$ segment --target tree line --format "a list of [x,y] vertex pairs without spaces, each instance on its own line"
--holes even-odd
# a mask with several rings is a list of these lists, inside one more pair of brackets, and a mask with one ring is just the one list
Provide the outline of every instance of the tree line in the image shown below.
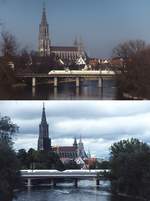
[[[147,144],[136,139],[130,139],[126,140],[122,140],[113,144],[110,148],[110,158],[109,162],[103,162],[99,164],[98,168],[110,169],[110,173],[103,176],[111,181],[111,187],[112,193],[119,194],[124,194],[133,196],[134,198],[138,197],[147,199],[148,201],[150,198],[150,146]],[[56,153],[51,152],[37,151],[33,149],[29,149],[29,152],[21,148],[17,153],[13,148],[13,143],[12,139],[14,135],[18,132],[18,126],[12,122],[9,117],[1,117],[0,120],[0,200],[7,201],[12,201],[14,194],[14,189],[20,188],[21,184],[20,169],[56,169],[62,171],[66,169],[78,169],[79,167],[75,163],[71,162],[65,166],[61,161],[59,157]]]

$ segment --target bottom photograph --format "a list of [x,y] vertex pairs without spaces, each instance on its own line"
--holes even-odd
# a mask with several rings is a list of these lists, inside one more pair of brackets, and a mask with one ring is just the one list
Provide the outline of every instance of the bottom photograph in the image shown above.
[[0,197],[0,201],[83,201],[139,201],[150,200],[150,101],[43,101],[0,101]]

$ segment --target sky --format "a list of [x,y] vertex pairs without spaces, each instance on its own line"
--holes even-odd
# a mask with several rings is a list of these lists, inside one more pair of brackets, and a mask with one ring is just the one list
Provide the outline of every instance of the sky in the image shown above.
[[[47,119],[49,126],[49,136],[52,140],[52,146],[72,145],[75,136],[78,140],[81,134],[86,152],[90,151],[92,156],[103,158],[109,158],[110,147],[113,143],[123,139],[137,138],[142,141],[150,144],[150,101],[44,101],[45,104]],[[0,101],[1,116],[7,116],[11,117],[12,121],[19,126],[19,133],[16,134],[14,138],[14,148],[17,150],[23,148],[27,150],[31,148],[37,149],[38,131],[41,117],[43,102],[41,101]]]
[[[85,49],[90,57],[94,57],[103,58],[112,56],[112,49],[120,43],[129,40],[140,39],[145,40],[149,45],[150,41],[150,0],[76,0],[45,0],[47,13],[47,19],[49,24],[50,34],[50,38],[52,42],[52,45],[72,45],[76,36],[81,37],[84,44]],[[38,44],[38,33],[42,10],[43,0],[0,0],[0,20],[3,25],[0,29],[9,31],[16,36],[21,47],[26,47],[37,50]]]

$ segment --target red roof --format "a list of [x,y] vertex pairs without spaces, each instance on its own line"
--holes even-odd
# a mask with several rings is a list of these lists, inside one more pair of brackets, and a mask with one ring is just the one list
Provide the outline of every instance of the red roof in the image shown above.
[[76,148],[72,146],[59,146],[57,147],[52,147],[53,152],[54,151],[65,152],[75,152],[76,150]]

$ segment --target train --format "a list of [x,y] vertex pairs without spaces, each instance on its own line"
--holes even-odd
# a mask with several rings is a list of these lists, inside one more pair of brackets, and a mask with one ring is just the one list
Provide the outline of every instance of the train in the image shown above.
[[91,169],[93,170],[88,169],[90,170],[85,169],[75,170],[73,169],[61,171],[57,170],[38,170],[34,169],[34,170],[29,169],[27,170],[20,170],[22,174],[29,173],[76,173],[80,174],[81,172],[81,174],[86,173],[95,173],[106,172],[110,172],[110,170],[108,169],[104,170],[102,169],[97,169],[95,170]]
[[56,74],[72,74],[72,75],[76,74],[74,75],[79,74],[83,74],[81,75],[85,74],[92,75],[107,74],[110,74],[111,75],[116,73],[114,71],[106,70],[52,70],[47,74],[51,75]]

